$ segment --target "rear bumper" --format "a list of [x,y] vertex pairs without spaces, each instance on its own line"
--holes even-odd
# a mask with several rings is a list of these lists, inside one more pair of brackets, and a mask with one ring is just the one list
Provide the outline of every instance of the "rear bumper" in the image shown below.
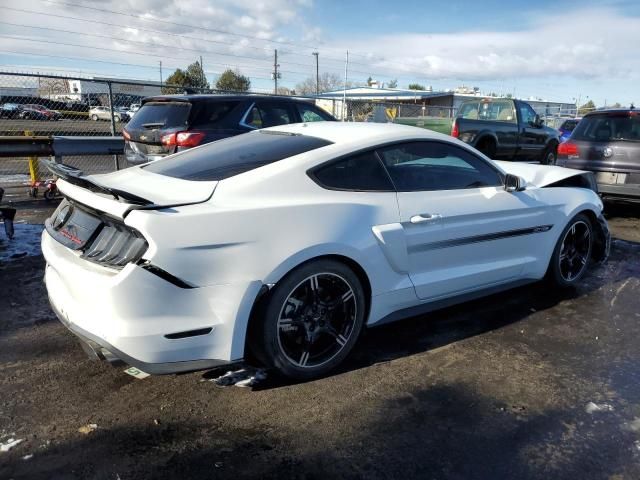
[[182,288],[134,264],[130,264],[118,272],[83,260],[74,252],[55,241],[45,229],[42,239],[42,250],[47,262],[45,281],[51,305],[61,322],[95,352],[98,357],[115,357],[148,373],[165,374],[204,369],[241,360],[244,355],[245,336],[250,312],[262,284],[258,282],[206,286],[197,288]]
[[636,200],[640,200],[640,184],[598,184],[598,190],[601,195],[605,196],[622,198],[626,198]]

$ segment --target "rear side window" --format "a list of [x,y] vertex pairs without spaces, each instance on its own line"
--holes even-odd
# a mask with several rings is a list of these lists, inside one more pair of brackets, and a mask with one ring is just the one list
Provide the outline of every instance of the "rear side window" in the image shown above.
[[616,141],[640,141],[640,116],[636,114],[622,113],[615,114],[589,115],[581,120],[573,132],[571,138],[574,140],[599,142]]
[[148,102],[143,105],[133,117],[127,126],[128,129],[145,128],[169,128],[186,126],[191,108],[191,104],[187,102]]
[[288,105],[268,102],[270,103],[259,103],[253,106],[248,113],[244,122],[246,124],[255,128],[264,128],[286,124],[294,123],[293,117]]
[[214,142],[199,148],[188,150],[148,164],[142,167],[151,172],[181,179],[197,181],[213,181],[225,179],[286,158],[329,145],[329,141],[311,136],[295,135],[277,132],[266,132],[260,131],[236,136]]
[[343,190],[362,191],[394,191],[394,188],[383,166],[375,153],[371,151],[342,159],[331,163],[318,169],[312,174],[320,185],[326,188]]
[[512,102],[504,100],[493,100],[491,101],[485,101],[469,102],[462,105],[458,114],[458,118],[473,119],[493,121],[498,121],[516,123],[516,116]]
[[193,103],[190,123],[193,128],[213,128],[219,126],[227,117],[239,104],[240,102],[236,101],[216,102],[207,101],[205,102]]

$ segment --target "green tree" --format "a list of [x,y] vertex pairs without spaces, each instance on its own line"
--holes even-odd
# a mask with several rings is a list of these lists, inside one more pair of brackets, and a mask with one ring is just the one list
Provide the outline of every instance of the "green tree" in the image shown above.
[[425,86],[418,83],[412,83],[408,85],[408,89],[413,90],[425,90]]
[[165,81],[166,86],[162,88],[162,92],[166,94],[173,94],[182,93],[185,89],[192,88],[209,88],[209,84],[207,81],[201,66],[199,62],[195,62],[189,65],[185,70],[179,68],[174,71]]
[[251,82],[248,77],[241,74],[239,70],[226,69],[220,76],[215,84],[215,88],[219,90],[238,92],[246,92],[250,90]]
[[367,86],[371,86],[373,82],[373,80],[371,76],[369,76],[366,82],[367,84]]
[[396,79],[392,79],[394,80],[389,81],[387,85],[388,88],[397,88],[398,82],[398,80]]
[[590,100],[578,108],[578,115],[581,116],[586,114],[596,109],[596,107],[593,101],[591,100]]

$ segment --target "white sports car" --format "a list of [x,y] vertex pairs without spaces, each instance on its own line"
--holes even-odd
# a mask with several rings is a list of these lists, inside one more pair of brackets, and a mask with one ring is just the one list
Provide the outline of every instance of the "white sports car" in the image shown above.
[[148,373],[160,374],[202,369],[242,360],[249,354],[286,376],[305,379],[324,374],[344,360],[365,326],[373,326],[547,277],[555,286],[570,286],[580,281],[591,261],[606,260],[611,242],[592,174],[558,167],[492,161],[459,140],[423,129],[390,124],[355,124],[320,122],[274,127],[215,142],[147,164],[104,175],[89,176],[57,164],[50,167],[63,178],[57,184],[66,197],[46,224],[41,244],[47,263],[45,279],[51,303],[60,320],[81,339],[86,350],[102,358],[118,358]]

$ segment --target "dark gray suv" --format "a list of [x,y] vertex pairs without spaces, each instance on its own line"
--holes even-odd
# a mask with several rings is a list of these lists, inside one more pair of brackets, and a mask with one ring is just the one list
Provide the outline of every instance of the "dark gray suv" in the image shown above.
[[291,97],[256,95],[165,95],[143,99],[141,107],[122,131],[125,141],[125,155],[129,164],[137,164],[159,159],[165,156],[190,148],[257,129],[285,124],[318,121],[335,121],[335,118],[309,101],[295,99]]
[[572,133],[569,139],[559,146],[557,165],[595,172],[599,192],[606,199],[614,199],[640,201],[640,111],[632,107],[628,109],[603,110],[592,112],[583,118]]

